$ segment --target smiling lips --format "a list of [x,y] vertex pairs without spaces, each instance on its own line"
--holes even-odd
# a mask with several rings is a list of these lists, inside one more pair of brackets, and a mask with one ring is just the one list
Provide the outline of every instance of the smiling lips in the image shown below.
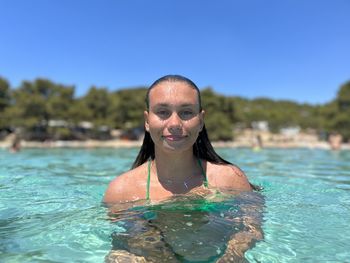
[[171,141],[179,141],[185,138],[186,138],[186,136],[178,135],[165,135],[167,136],[163,136],[166,140]]

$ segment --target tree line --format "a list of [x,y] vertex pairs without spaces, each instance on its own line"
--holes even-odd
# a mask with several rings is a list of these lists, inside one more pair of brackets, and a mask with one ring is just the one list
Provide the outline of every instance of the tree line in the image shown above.
[[[39,78],[32,81],[24,81],[16,88],[11,87],[9,82],[0,76],[0,131],[4,132],[20,128],[22,136],[32,139],[50,138],[57,139],[79,139],[79,125],[82,121],[94,124],[88,136],[93,136],[99,133],[102,127],[109,129],[119,129],[125,132],[143,128],[143,111],[145,107],[145,97],[148,87],[135,87],[110,92],[106,87],[91,86],[85,95],[78,98],[74,97],[75,87],[56,83],[47,79]],[[254,121],[267,121],[272,132],[278,132],[281,128],[298,126],[302,129],[313,129],[318,132],[328,134],[333,132],[340,133],[346,141],[350,139],[350,80],[339,88],[336,98],[325,104],[320,105],[302,104],[286,100],[274,100],[267,98],[248,99],[240,97],[226,96],[216,93],[213,88],[207,87],[201,90],[203,107],[206,112],[205,121],[211,140],[233,140],[233,131],[234,127],[249,128]],[[64,121],[67,125],[60,127],[52,127],[48,124],[53,120]],[[41,134],[37,138],[32,134]]]

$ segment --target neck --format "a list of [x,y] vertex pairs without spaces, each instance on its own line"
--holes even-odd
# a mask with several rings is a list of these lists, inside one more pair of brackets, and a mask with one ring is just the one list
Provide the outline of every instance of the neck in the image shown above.
[[167,153],[161,152],[155,149],[155,155],[154,168],[153,168],[156,172],[159,181],[164,180],[170,180],[176,182],[183,182],[187,180],[196,174],[200,173],[200,171],[197,162],[197,158],[193,154],[192,148],[186,152],[176,153]]

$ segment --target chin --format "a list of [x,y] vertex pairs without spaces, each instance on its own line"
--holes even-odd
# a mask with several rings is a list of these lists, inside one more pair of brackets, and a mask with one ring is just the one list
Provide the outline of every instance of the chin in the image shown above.
[[178,153],[185,152],[189,150],[192,150],[193,144],[189,143],[190,142],[184,143],[171,143],[163,142],[162,147],[163,150],[170,153]]

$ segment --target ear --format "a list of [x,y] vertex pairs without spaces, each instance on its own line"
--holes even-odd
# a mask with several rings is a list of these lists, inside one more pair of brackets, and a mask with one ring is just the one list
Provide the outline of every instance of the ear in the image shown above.
[[149,115],[148,111],[144,111],[144,115],[145,125],[144,123],[145,127],[145,129],[148,133],[149,131]]
[[205,111],[203,110],[199,113],[200,121],[200,130],[201,132],[204,126],[204,121]]

